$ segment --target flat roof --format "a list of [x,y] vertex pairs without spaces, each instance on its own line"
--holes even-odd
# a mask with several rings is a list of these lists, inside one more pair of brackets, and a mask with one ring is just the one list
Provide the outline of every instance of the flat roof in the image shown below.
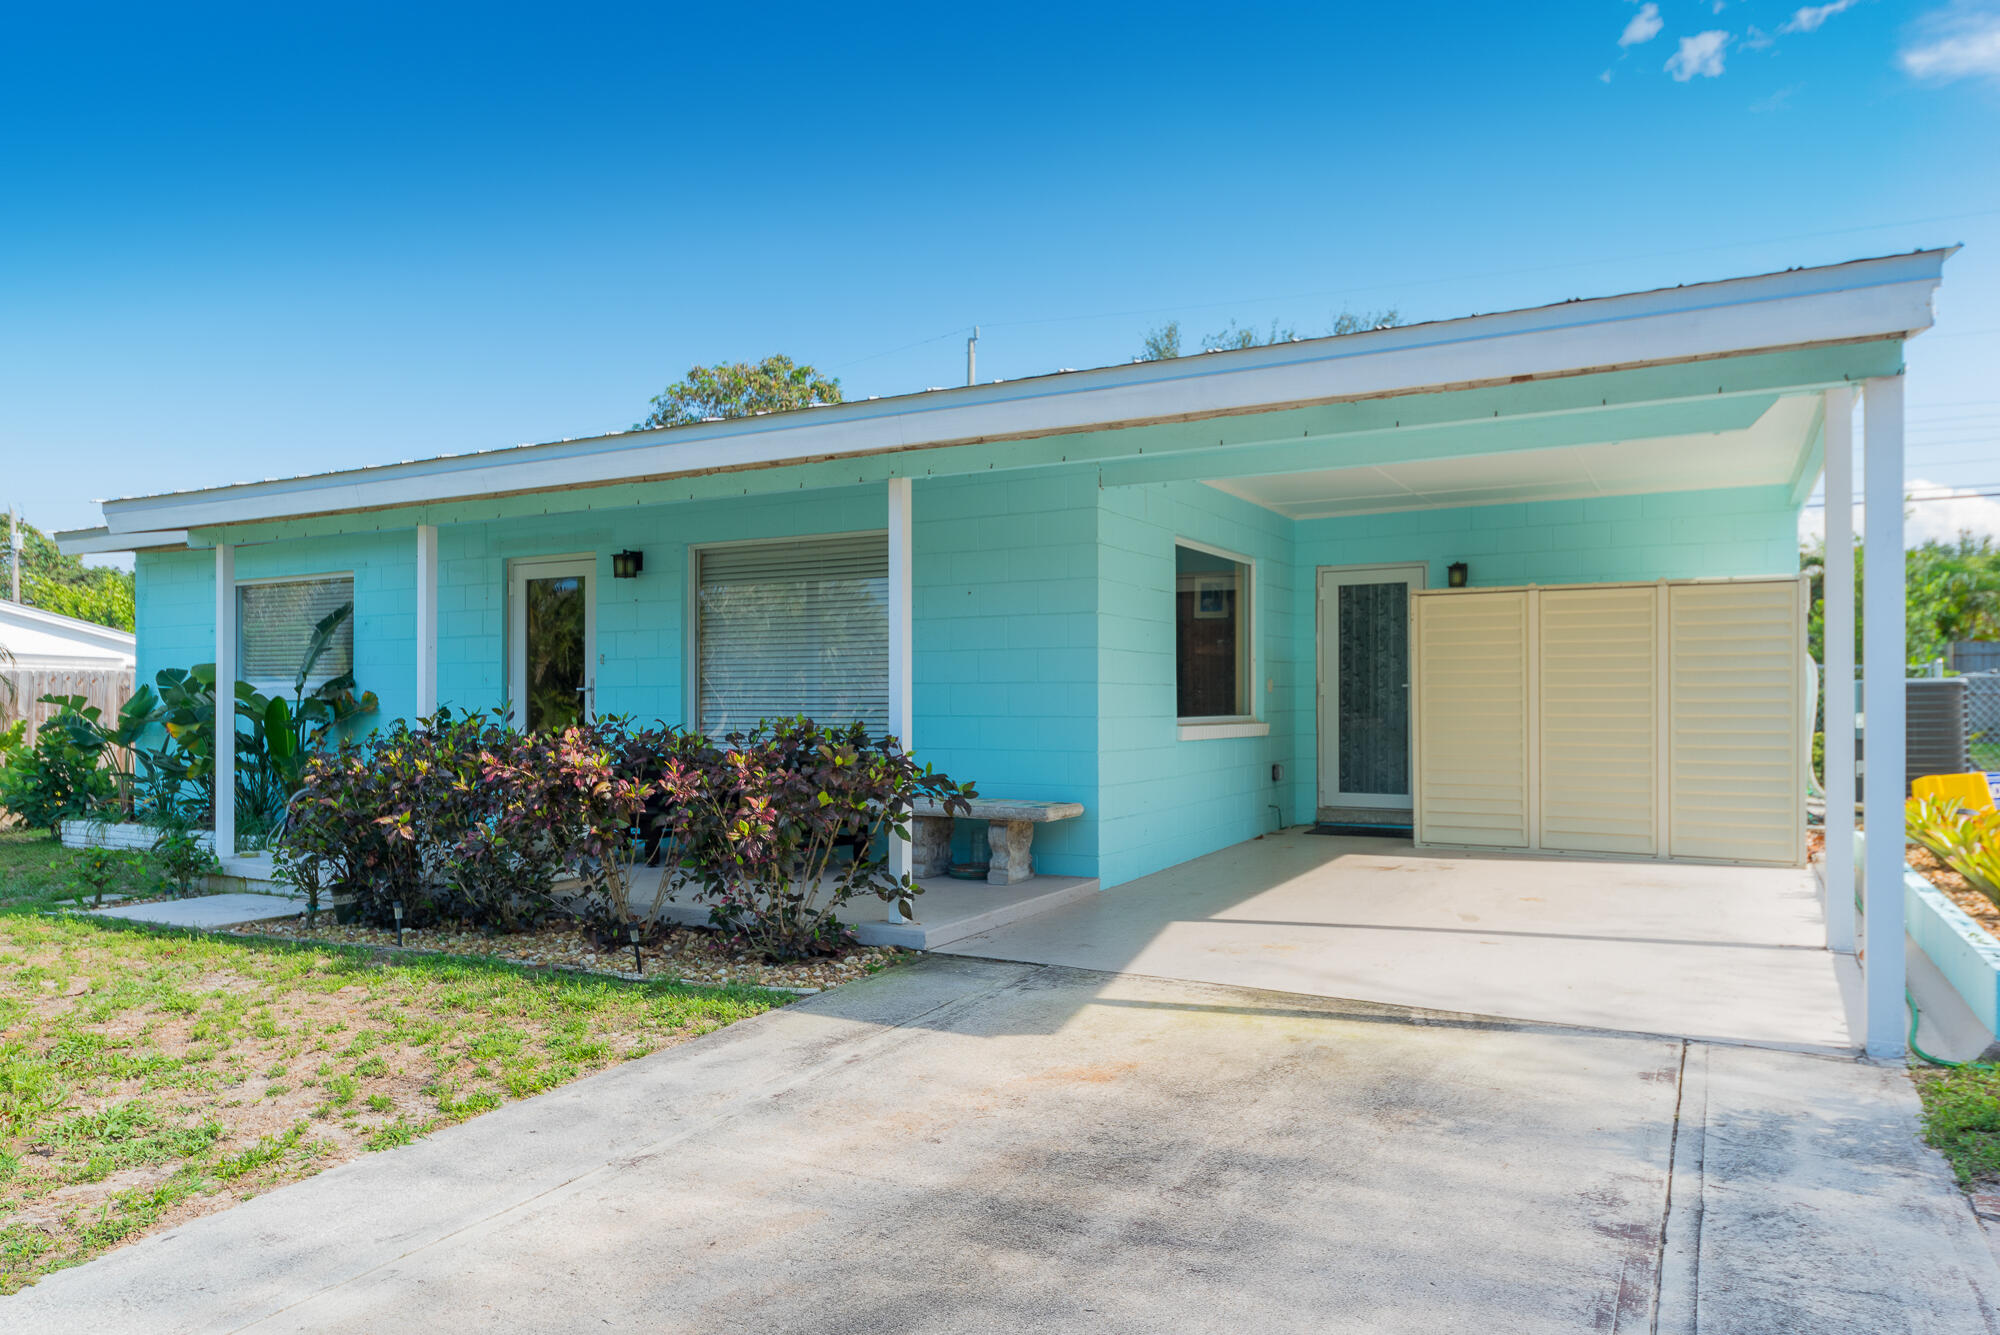
[[161,545],[188,529],[665,479],[859,456],[1008,441],[1693,361],[1821,345],[1907,338],[1932,325],[1931,299],[1954,246],[1765,274],[1298,341],[865,400],[671,428],[616,433],[391,464],[105,501],[106,532],[75,535],[97,551]]

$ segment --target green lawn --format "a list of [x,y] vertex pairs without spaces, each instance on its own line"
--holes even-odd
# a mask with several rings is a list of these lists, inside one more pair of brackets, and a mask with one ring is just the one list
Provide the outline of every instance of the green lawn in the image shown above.
[[0,832],[0,924],[0,1292],[11,1292],[53,1269],[370,1151],[402,1145],[427,1132],[783,1004],[789,995],[747,988],[710,989],[545,972],[460,956],[397,955],[392,962],[367,949],[290,944],[135,928],[46,912],[60,892],[52,839]]
[[1946,1070],[1928,1070],[1917,1073],[1917,1084],[1923,1107],[1923,1127],[1926,1140],[1948,1160],[1961,1185],[1970,1188],[2000,1184],[2000,1069],[1970,1066]]

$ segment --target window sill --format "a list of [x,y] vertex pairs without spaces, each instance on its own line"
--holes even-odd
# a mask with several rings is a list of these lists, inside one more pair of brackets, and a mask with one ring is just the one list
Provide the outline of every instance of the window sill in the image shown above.
[[1183,722],[1178,725],[1178,740],[1184,741],[1267,736],[1271,726],[1266,722],[1251,720],[1200,722]]

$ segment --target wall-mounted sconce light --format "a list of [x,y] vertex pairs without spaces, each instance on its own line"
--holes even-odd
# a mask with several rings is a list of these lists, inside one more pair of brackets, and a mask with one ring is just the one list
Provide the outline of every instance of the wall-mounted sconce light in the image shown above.
[[1447,583],[1449,588],[1463,588],[1467,586],[1469,575],[1469,565],[1463,561],[1451,563],[1447,568]]
[[643,553],[635,550],[625,550],[612,555],[612,571],[614,578],[623,579],[636,578],[643,569]]

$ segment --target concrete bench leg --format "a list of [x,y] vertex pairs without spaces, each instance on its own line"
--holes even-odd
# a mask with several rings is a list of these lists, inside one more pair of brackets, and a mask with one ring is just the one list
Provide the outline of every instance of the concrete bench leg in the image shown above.
[[946,875],[950,869],[953,822],[952,817],[930,817],[914,816],[913,843],[913,875],[918,879]]
[[988,822],[988,839],[990,854],[990,865],[987,879],[990,884],[1005,885],[1025,881],[1035,874],[1030,850],[1034,831],[1034,823],[1028,821]]

